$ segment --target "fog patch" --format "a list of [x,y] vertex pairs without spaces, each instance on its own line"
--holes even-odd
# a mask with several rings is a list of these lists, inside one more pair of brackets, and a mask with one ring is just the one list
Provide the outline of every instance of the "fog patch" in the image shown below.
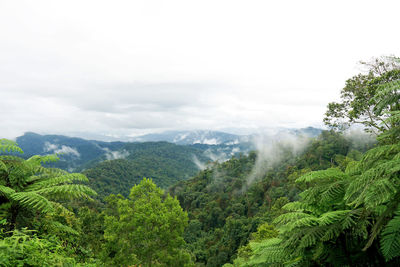
[[[229,146],[232,145],[237,145],[241,142],[237,139],[233,140],[235,141],[231,141],[226,143],[225,144]],[[246,141],[245,139],[244,141]]]
[[257,155],[256,161],[254,166],[248,177],[246,178],[246,182],[241,191],[245,191],[256,181],[262,179],[267,172],[276,166],[289,156],[296,156],[303,152],[309,143],[311,138],[304,135],[299,136],[288,133],[281,133],[278,135],[260,135],[254,136],[253,141],[254,146],[256,147]]
[[197,157],[196,155],[193,155],[193,160],[194,164],[198,167],[199,170],[203,170],[207,168],[207,164],[206,163],[202,163]]
[[189,133],[182,133],[184,134],[180,134],[175,138],[174,138],[173,142],[175,143],[179,141],[182,141],[189,136]]
[[223,162],[229,159],[228,155],[225,153],[221,151],[214,152],[210,149],[206,149],[203,154],[207,157],[211,159],[211,161],[217,162],[215,161],[222,162]]
[[235,154],[240,152],[240,148],[236,147],[232,149],[230,154],[232,155],[230,156],[234,156]]
[[207,191],[210,192],[219,192],[223,191],[225,184],[224,182],[227,175],[225,171],[218,168],[219,167],[215,165],[213,169],[211,182],[207,185]]
[[343,135],[346,139],[350,141],[351,145],[351,148],[356,150],[363,151],[367,149],[370,146],[377,142],[376,139],[376,134],[364,132],[363,128],[357,127],[351,127],[345,131]]
[[111,150],[107,148],[103,148],[103,149],[106,153],[105,154],[106,159],[108,160],[123,159],[127,158],[130,154],[129,152],[123,149],[124,150],[116,151],[111,151]]
[[194,141],[193,144],[200,144],[213,145],[217,145],[221,143],[215,138],[209,138],[211,139],[204,138],[206,139],[200,140],[199,139]]
[[76,150],[78,149],[69,146],[63,145],[53,144],[49,142],[45,142],[44,146],[44,150],[45,152],[49,152],[57,154],[64,154],[64,155],[68,154],[73,156],[80,157],[80,153]]

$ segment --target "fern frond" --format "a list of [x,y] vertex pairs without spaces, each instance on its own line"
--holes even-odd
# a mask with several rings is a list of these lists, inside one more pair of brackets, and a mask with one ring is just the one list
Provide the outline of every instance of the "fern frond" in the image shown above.
[[324,229],[320,227],[310,227],[308,228],[303,230],[304,232],[304,236],[301,238],[300,243],[298,249],[304,249],[311,246],[315,245],[323,236],[325,233],[325,229]]
[[318,212],[318,209],[317,209],[313,206],[303,202],[297,201],[295,202],[291,202],[283,206],[282,209],[293,212],[293,211],[297,211],[302,212],[306,211],[314,213]]
[[343,173],[340,169],[336,168],[329,168],[329,169],[317,171],[310,172],[302,176],[297,179],[296,180],[297,183],[306,182],[312,182],[324,180],[341,180],[345,178],[346,178],[346,174]]
[[323,203],[333,203],[341,200],[345,194],[346,185],[346,181],[342,180],[339,180],[339,181],[332,183],[326,187],[325,191],[321,193],[320,197],[320,201]]
[[400,257],[400,211],[397,211],[393,219],[389,221],[389,222],[386,226],[381,234],[381,238],[380,242],[382,254],[384,255],[386,261],[390,261],[392,259],[396,257]]
[[373,208],[391,199],[393,195],[397,192],[397,183],[395,179],[389,179],[393,174],[397,172],[398,166],[394,166],[393,168],[388,168],[393,165],[393,164],[384,164],[387,168],[385,171],[380,171],[375,168],[368,171],[352,180],[349,185],[346,193],[344,197],[348,205],[352,205],[356,207],[360,206],[361,204],[365,204],[369,208]]
[[44,188],[34,191],[35,193],[55,198],[60,199],[67,199],[80,198],[91,199],[90,197],[91,195],[95,195],[97,194],[94,190],[87,186],[79,184],[67,184],[63,185],[53,186],[48,188]]
[[332,211],[325,213],[321,216],[318,219],[319,226],[320,225],[328,225],[342,221],[349,212],[351,212],[351,210],[339,210],[335,211]]
[[77,236],[79,235],[79,232],[78,232],[71,227],[63,224],[57,221],[55,221],[51,220],[47,222],[48,225],[53,228],[56,229],[57,232],[65,233]]
[[35,191],[41,189],[58,185],[67,183],[71,183],[75,181],[84,182],[88,182],[88,180],[86,176],[82,174],[78,173],[70,173],[72,174],[68,174],[60,176],[54,177],[50,177],[46,179],[40,179],[39,182],[34,183],[26,187],[26,191]]
[[6,164],[1,160],[0,161],[0,171],[5,171],[6,173],[8,169]]
[[309,214],[301,212],[289,212],[291,213],[286,213],[279,216],[272,222],[275,224],[281,225],[283,224],[301,219],[306,218],[315,218],[315,217]]
[[358,175],[361,174],[361,170],[360,165],[358,161],[353,161],[349,162],[346,168],[345,173],[350,176]]
[[400,144],[398,143],[396,144],[384,145],[378,146],[367,151],[364,155],[360,162],[360,166],[364,169],[368,169],[372,167],[377,165],[377,161],[380,159],[389,159],[393,157],[393,155],[400,153]]
[[61,204],[57,202],[51,201],[50,202],[53,206],[54,208],[58,210],[62,213],[70,216],[74,216],[74,213],[68,209],[66,208]]
[[0,196],[6,197],[8,200],[10,196],[15,193],[15,192],[16,191],[11,188],[6,186],[0,185]]
[[326,241],[335,240],[341,233],[341,229],[340,225],[336,224],[327,228],[324,234],[321,238],[321,241],[326,242]]
[[302,266],[303,264],[302,259],[303,261],[303,257],[302,256],[298,256],[300,257],[297,257],[293,259],[289,260],[285,262],[284,261],[284,266],[287,267],[291,267]]
[[377,206],[381,204],[385,203],[391,199],[397,191],[396,187],[392,181],[386,178],[385,179],[381,179],[375,182],[371,185],[368,188],[365,192],[365,196],[363,200],[364,203],[367,208],[372,209]]
[[393,159],[381,163],[374,168],[371,168],[371,169],[367,171],[369,176],[370,175],[376,177],[383,176],[388,177],[396,174],[400,172],[400,159]]
[[288,252],[279,244],[283,241],[278,238],[269,239],[259,242],[250,242],[250,246],[254,253],[252,257],[247,262],[248,266],[271,266],[272,263],[275,266],[283,266],[283,262],[288,261]]
[[286,232],[291,231],[296,228],[309,227],[313,226],[317,226],[319,222],[317,218],[311,215],[307,216],[309,217],[305,217],[294,221],[288,222],[285,226],[281,228],[283,233]]
[[5,163],[13,163],[20,162],[18,163],[24,162],[24,159],[20,157],[11,155],[0,155],[0,160],[1,160]]
[[59,157],[56,155],[43,155],[45,156],[39,155],[35,155],[26,160],[26,162],[31,162],[39,164],[47,163],[51,162],[55,162],[59,160]]
[[50,212],[54,210],[54,209],[50,202],[44,197],[40,195],[33,192],[17,192],[15,193],[10,195],[9,199],[13,201],[20,206],[24,208],[29,208],[37,211],[44,212]]
[[0,139],[0,152],[18,152],[22,154],[23,152],[21,148],[19,147],[18,146],[16,142],[6,139]]

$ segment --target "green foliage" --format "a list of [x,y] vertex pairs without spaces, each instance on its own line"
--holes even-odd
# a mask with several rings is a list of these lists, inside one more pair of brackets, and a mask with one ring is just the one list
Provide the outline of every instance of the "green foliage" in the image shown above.
[[[274,239],[267,238],[257,242],[251,241],[246,256],[249,260],[245,264],[242,256],[235,261],[239,267],[248,264],[264,266],[289,266],[296,264],[301,266],[316,265],[383,266],[381,265],[396,266],[400,261],[400,215],[398,209],[400,202],[400,147],[397,124],[384,124],[391,119],[383,119],[381,124],[377,122],[374,126],[369,122],[365,124],[370,127],[380,126],[384,142],[365,153],[359,162],[346,162],[346,168],[332,168],[308,173],[295,180],[304,190],[299,195],[298,201],[287,204],[283,207],[288,212],[277,217],[274,221],[279,231],[278,237]],[[380,116],[383,109],[390,110],[389,116],[399,109],[398,85],[396,81],[376,87],[372,99],[364,109],[354,110],[350,115],[361,116],[363,112],[373,108]],[[356,99],[350,106],[354,109],[360,99]],[[380,81],[385,81],[385,77],[374,77]],[[339,118],[346,115],[340,114]]]
[[[400,79],[400,63],[396,57],[387,57],[378,59],[371,64],[363,63],[369,67],[369,72],[366,74],[360,74],[346,81],[346,85],[341,92],[341,102],[337,103],[333,102],[328,105],[328,109],[325,115],[324,122],[328,125],[335,128],[345,128],[355,123],[361,124],[365,126],[367,131],[371,131],[379,133],[392,128],[393,125],[385,123],[386,112],[392,112],[394,107],[398,109],[399,90],[391,88],[397,86],[397,82],[392,82]],[[384,85],[384,90],[381,89]]]
[[79,236],[77,243],[82,247],[88,251],[93,254],[93,257],[99,258],[102,250],[103,244],[105,243],[104,238],[104,214],[99,212],[94,209],[85,206],[80,208],[78,214],[79,222],[78,222],[81,234]]
[[252,240],[255,241],[259,241],[276,237],[278,235],[278,231],[271,225],[267,223],[262,223],[264,224],[259,225],[256,232],[251,235]]
[[45,165],[47,167],[53,167],[76,172],[82,170],[82,167],[93,161],[97,161],[109,151],[118,151],[127,143],[119,142],[106,142],[90,140],[85,140],[80,138],[76,138],[59,135],[41,135],[29,132],[15,139],[24,152],[23,158],[28,158],[35,155],[39,155],[43,156],[50,153],[57,153],[60,160],[54,162],[50,162]]
[[26,229],[14,230],[11,235],[0,239],[0,266],[72,266],[76,265],[74,259],[67,256],[62,246],[54,240],[41,239]]
[[400,141],[400,79],[399,79],[380,85],[379,90],[373,100],[376,104],[377,103],[374,109],[375,112],[384,116],[386,118],[381,122],[389,129],[381,135],[378,139],[383,143],[395,143]]
[[[325,130],[306,147],[304,153],[296,155],[282,148],[282,158],[279,164],[270,164],[263,173],[254,172],[260,155],[252,151],[248,156],[240,155],[222,163],[214,163],[191,179],[185,180],[197,171],[189,154],[200,158],[203,151],[161,142],[123,145],[127,158],[103,162],[84,172],[103,198],[110,193],[123,193],[107,196],[105,205],[88,201],[95,191],[82,184],[88,181],[85,175],[46,167],[52,165],[59,158],[55,155],[33,156],[22,158],[16,155],[23,152],[14,141],[0,139],[0,244],[0,266],[7,266],[161,266],[193,266],[193,259],[198,266],[304,266],[400,266],[400,70],[398,61],[392,58],[387,61],[378,60],[370,65],[369,74],[355,76],[348,80],[342,92],[342,102],[329,104],[325,122],[335,128],[360,122],[370,131],[380,132],[377,145],[371,149],[371,145],[355,146],[340,133]],[[110,147],[122,149],[121,144],[94,144],[88,145],[98,159]],[[171,197],[149,179],[140,180],[142,176],[152,177],[159,186],[167,187],[177,181],[184,179],[170,188]],[[43,141],[29,144],[36,149],[43,149]],[[78,139],[70,141],[75,145],[84,146],[89,144]],[[77,156],[72,165],[66,161],[65,166],[72,166],[79,161]],[[28,225],[34,232],[20,228]]]
[[[0,197],[2,201],[0,206],[1,216],[9,221],[11,229],[17,226],[20,227],[24,226],[23,217],[33,217],[36,212],[42,213],[46,213],[54,211],[54,201],[75,198],[85,198],[90,199],[90,195],[94,195],[96,193],[87,186],[80,184],[72,184],[75,182],[88,182],[87,178],[81,174],[70,174],[64,171],[57,169],[43,168],[42,164],[47,162],[56,160],[57,156],[33,156],[26,160],[16,156],[6,155],[0,155],[0,160],[2,168],[0,171]],[[0,150],[5,152],[16,151],[20,151],[16,143],[2,139],[0,146]]]
[[381,237],[381,242],[380,240],[381,248],[382,252],[386,260],[389,261],[394,258],[396,257],[400,257],[400,210],[398,210],[395,214],[395,216],[388,223],[382,232]]
[[176,145],[164,142],[150,142],[148,143],[136,143],[125,145],[124,150],[130,155],[125,159],[108,160],[97,164],[88,169],[83,172],[89,179],[94,190],[99,193],[99,198],[103,199],[110,194],[121,194],[125,197],[129,195],[129,191],[131,187],[139,183],[143,177],[150,177],[160,188],[166,188],[181,180],[185,180],[190,177],[196,174],[199,170],[193,161],[193,156],[204,162],[209,159],[203,156],[202,151],[194,148]]
[[19,147],[18,146],[16,142],[6,139],[0,139],[0,152],[16,152],[23,153],[22,149]]
[[[341,178],[336,181],[337,185],[333,185],[325,192],[322,185],[320,191],[324,194],[324,201],[329,202],[344,195],[344,177],[348,177],[342,170],[349,164],[350,158],[340,162],[336,161],[339,155],[345,158],[351,147],[351,143],[344,139],[342,135],[329,131],[324,131],[319,137],[312,141],[302,154],[296,157],[289,153],[285,154],[281,162],[254,179],[257,181],[248,186],[247,179],[253,169],[258,155],[254,152],[249,155],[231,159],[222,163],[217,163],[187,181],[181,182],[170,188],[170,192],[177,196],[183,208],[188,211],[190,221],[184,235],[189,248],[196,257],[196,263],[208,266],[220,266],[228,262],[234,262],[236,251],[241,255],[238,259],[247,262],[249,257],[242,256],[248,252],[250,256],[254,252],[249,244],[255,243],[257,227],[266,223],[270,225],[275,218],[286,211],[281,208],[289,202],[299,198],[298,194],[309,184],[313,184],[317,182],[295,183],[296,179],[313,170],[320,170],[327,167],[335,167],[327,172],[334,173]],[[301,209],[310,209],[320,215],[324,212],[319,206],[303,205]],[[329,184],[332,179],[325,179],[324,183]]]
[[190,264],[190,255],[182,249],[185,243],[182,236],[184,228],[187,224],[187,215],[179,205],[177,199],[167,195],[165,197],[163,191],[159,188],[149,179],[143,179],[141,183],[133,187],[128,199],[112,196],[108,200],[115,210],[106,211],[104,236],[105,240],[105,259],[106,263],[120,266],[126,266],[136,264],[141,264],[144,266],[173,266],[185,266]]

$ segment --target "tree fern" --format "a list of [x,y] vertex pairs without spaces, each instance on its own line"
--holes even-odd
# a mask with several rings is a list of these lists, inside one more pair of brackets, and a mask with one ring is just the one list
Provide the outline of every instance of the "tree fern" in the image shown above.
[[96,195],[95,191],[88,187],[84,185],[78,184],[65,184],[61,185],[58,185],[40,189],[32,192],[41,195],[46,196],[57,199],[67,199],[82,198],[91,199],[89,195]]
[[[53,200],[81,198],[90,199],[90,196],[96,194],[92,189],[85,185],[81,184],[73,184],[75,181],[80,183],[89,181],[84,175],[76,173],[68,173],[62,170],[51,168],[44,168],[41,164],[54,161],[58,159],[56,155],[38,156],[34,156],[26,160],[14,155],[0,155],[0,196],[12,205],[2,207],[7,209],[10,217],[10,223],[15,226],[17,215],[26,210],[36,212],[48,213],[54,210],[54,204]],[[15,142],[4,139],[0,139],[0,152],[22,152]]]
[[3,171],[7,172],[8,169],[6,164],[1,160],[0,161],[0,172]]
[[17,203],[21,207],[41,212],[49,212],[53,211],[53,207],[48,199],[40,195],[33,192],[16,192],[12,194],[11,194],[8,199],[12,202]]
[[381,239],[380,241],[382,253],[387,261],[400,256],[400,210],[398,210],[395,214],[394,218],[386,225],[381,234]]
[[400,144],[395,144],[393,145],[386,145],[372,149],[366,153],[362,160],[358,164],[360,169],[362,170],[362,174],[354,177],[350,182],[345,195],[345,200],[351,205],[357,206],[364,205],[369,208],[372,208],[381,204],[388,202],[393,199],[394,194],[399,190],[400,182],[399,184],[400,161],[398,158],[400,151]]
[[16,152],[23,153],[22,149],[18,147],[17,143],[13,141],[6,139],[0,139],[0,152]]
[[304,175],[297,179],[296,180],[297,183],[312,182],[317,182],[321,180],[341,180],[346,178],[346,175],[337,168],[330,168],[326,170],[324,170],[311,172]]
[[41,189],[45,189],[54,186],[66,183],[71,183],[75,181],[84,182],[88,182],[88,181],[87,177],[82,174],[76,173],[68,173],[70,174],[66,174],[58,176],[52,177],[52,175],[47,176],[49,177],[44,177],[42,176],[39,181],[36,182],[27,186],[26,189],[28,191],[35,191]]
[[254,252],[254,255],[248,260],[247,265],[248,266],[283,266],[283,263],[287,260],[289,260],[289,253],[283,249],[279,244],[283,241],[278,238],[273,238],[258,242],[253,242],[249,244]]
[[340,222],[348,215],[351,210],[334,210],[336,211],[332,211],[325,213],[318,218],[318,224],[321,225],[330,225],[334,223]]
[[341,180],[334,182],[326,186],[326,189],[322,192],[320,197],[320,201],[322,205],[329,205],[330,203],[334,203],[342,200],[345,193],[345,190],[347,185],[347,181]]

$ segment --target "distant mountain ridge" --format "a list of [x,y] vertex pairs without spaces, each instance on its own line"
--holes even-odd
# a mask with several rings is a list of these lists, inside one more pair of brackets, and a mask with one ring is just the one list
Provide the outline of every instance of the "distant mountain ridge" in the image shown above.
[[126,144],[123,142],[107,142],[92,140],[86,140],[81,138],[71,137],[60,135],[42,135],[30,132],[28,132],[21,136],[16,138],[16,141],[24,152],[24,157],[29,157],[33,155],[59,154],[60,160],[53,165],[53,166],[71,171],[75,171],[88,162],[110,153],[110,151],[118,151]]
[[133,140],[140,142],[157,141],[165,141],[182,145],[202,144],[211,145],[217,145],[232,142],[239,142],[243,136],[223,132],[215,131],[199,130],[194,131],[169,131],[161,133],[149,134],[137,137]]
[[[252,150],[256,150],[255,141],[261,137],[264,139],[279,139],[286,134],[298,136],[301,135],[312,137],[319,135],[322,130],[311,127],[300,129],[279,129],[273,133],[264,136],[255,134],[251,135],[237,135],[223,132],[202,130],[192,131],[170,131],[163,133],[145,135],[136,137],[135,142],[123,142],[119,141],[109,142],[93,140],[88,140],[81,138],[58,135],[42,135],[30,132],[25,133],[24,135],[16,138],[17,143],[24,151],[24,157],[29,157],[33,155],[58,154],[61,160],[51,165],[53,166],[71,171],[79,171],[89,167],[98,162],[106,160],[123,159],[132,156],[133,151],[140,150],[139,156],[146,152],[152,146],[147,144],[145,149],[139,149],[141,143],[153,142],[155,147],[166,147],[161,142],[168,142],[177,145],[168,147],[171,151],[179,149],[179,146],[188,146],[190,150],[185,150],[187,154],[187,158],[193,161],[196,166],[200,169],[204,167],[204,163],[208,161],[224,161],[240,153],[247,153]],[[202,155],[197,152],[202,150]]]
[[[15,139],[24,152],[23,158],[35,155],[58,154],[60,159],[58,162],[48,164],[48,166],[60,168],[73,172],[82,172],[87,175],[93,188],[98,192],[100,198],[112,193],[121,193],[128,196],[129,188],[140,182],[143,177],[151,178],[160,187],[167,188],[179,181],[188,179],[206,167],[209,162],[214,161],[223,162],[241,153],[246,154],[257,149],[255,142],[259,136],[255,135],[235,135],[222,132],[206,131],[176,131],[160,134],[143,135],[134,142],[106,142],[59,135],[42,135],[29,132]],[[316,136],[322,131],[311,127],[303,129],[293,129],[278,131],[273,135],[261,136],[263,141],[269,138],[278,140],[286,134],[298,136],[299,135]]]
[[[233,145],[241,143],[251,142],[253,138],[262,135],[266,135],[265,133],[261,134],[240,135],[217,131],[201,130],[196,130],[194,131],[168,131],[160,133],[142,135],[134,138],[134,142],[149,142],[164,141],[182,145],[192,145],[196,144],[213,145]],[[279,129],[275,130],[267,135],[272,137],[277,136],[283,133],[295,135],[297,136],[302,135],[313,137],[318,136],[322,130],[317,128],[311,127],[295,129]]]

